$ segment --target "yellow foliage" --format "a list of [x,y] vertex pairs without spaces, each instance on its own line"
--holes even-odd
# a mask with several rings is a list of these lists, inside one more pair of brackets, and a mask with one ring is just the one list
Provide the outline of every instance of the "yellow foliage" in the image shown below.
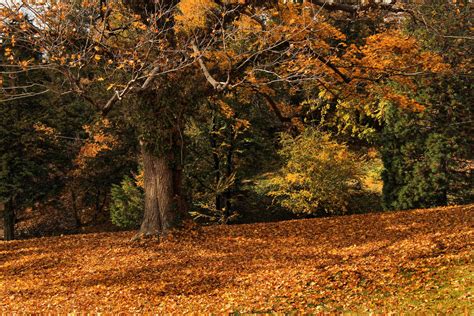
[[288,182],[294,184],[299,183],[302,178],[300,174],[296,173],[288,173],[285,177]]
[[227,118],[230,118],[234,116],[235,114],[234,110],[225,102],[221,100],[217,100],[217,104],[221,113]]
[[56,133],[55,129],[46,125],[42,123],[35,123],[33,126],[33,127],[37,133],[38,132],[48,136],[52,136]]
[[218,6],[214,1],[210,0],[181,0],[178,6],[180,13],[176,17],[176,21],[179,28],[186,32],[191,32],[196,29],[203,28],[206,26],[209,14]]
[[346,209],[351,196],[351,189],[353,184],[360,181],[361,167],[359,159],[349,151],[346,145],[335,142],[326,134],[307,129],[303,134],[295,138],[288,135],[283,135],[281,143],[283,147],[280,152],[286,163],[279,173],[270,177],[269,184],[272,189],[268,194],[274,198],[281,205],[296,213],[343,213]]
[[136,186],[141,188],[144,189],[144,169],[140,169],[138,174],[134,175],[134,178]]

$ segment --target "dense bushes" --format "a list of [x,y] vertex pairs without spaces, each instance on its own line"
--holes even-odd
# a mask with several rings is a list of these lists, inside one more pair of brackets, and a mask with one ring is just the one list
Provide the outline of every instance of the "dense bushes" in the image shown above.
[[273,196],[276,202],[296,213],[319,214],[325,214],[344,213],[348,208],[352,192],[360,185],[361,169],[361,163],[355,154],[351,153],[346,145],[337,143],[327,134],[309,129],[299,136],[293,137],[287,134],[282,134],[280,154],[284,160],[284,164],[280,171],[272,176],[268,183],[271,189],[268,195]]
[[110,209],[111,219],[113,224],[122,228],[135,228],[140,225],[144,209],[144,194],[141,188],[138,187],[133,179],[127,176],[122,181],[120,186],[118,185],[113,185],[111,190],[112,198]]

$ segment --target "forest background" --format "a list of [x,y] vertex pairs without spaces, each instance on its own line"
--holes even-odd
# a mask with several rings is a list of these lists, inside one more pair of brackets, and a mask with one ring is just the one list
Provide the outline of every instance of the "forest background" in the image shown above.
[[138,237],[164,234],[190,220],[203,224],[228,224],[472,203],[473,199],[473,156],[472,3],[465,1],[433,1],[416,4],[372,2],[352,4],[314,1],[224,1],[202,0],[162,1],[71,1],[1,3],[0,106],[0,200],[4,203],[4,239],[69,232],[139,228]]

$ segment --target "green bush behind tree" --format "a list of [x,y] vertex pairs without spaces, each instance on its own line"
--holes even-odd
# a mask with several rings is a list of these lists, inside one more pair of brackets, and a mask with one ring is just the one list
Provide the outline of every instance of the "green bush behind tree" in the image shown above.
[[120,185],[113,184],[111,190],[112,201],[110,207],[110,214],[112,223],[117,226],[123,228],[138,228],[143,217],[144,207],[144,193],[142,189],[138,187],[133,179],[127,176],[125,176]]

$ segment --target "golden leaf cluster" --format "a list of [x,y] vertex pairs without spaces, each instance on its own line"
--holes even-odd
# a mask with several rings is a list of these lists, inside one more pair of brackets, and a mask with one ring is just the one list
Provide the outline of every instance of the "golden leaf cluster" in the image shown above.
[[116,145],[117,141],[114,136],[111,135],[105,131],[109,126],[110,128],[110,123],[108,119],[103,119],[92,125],[87,125],[83,126],[84,130],[90,136],[81,148],[78,155],[75,160],[75,162],[79,167],[78,171],[84,168],[87,163],[88,159],[96,157],[101,152],[110,150]]
[[176,16],[176,20],[179,28],[186,32],[190,32],[196,29],[203,28],[207,25],[208,17],[215,8],[217,8],[217,4],[212,0],[181,0],[178,5],[178,7],[180,14]]

